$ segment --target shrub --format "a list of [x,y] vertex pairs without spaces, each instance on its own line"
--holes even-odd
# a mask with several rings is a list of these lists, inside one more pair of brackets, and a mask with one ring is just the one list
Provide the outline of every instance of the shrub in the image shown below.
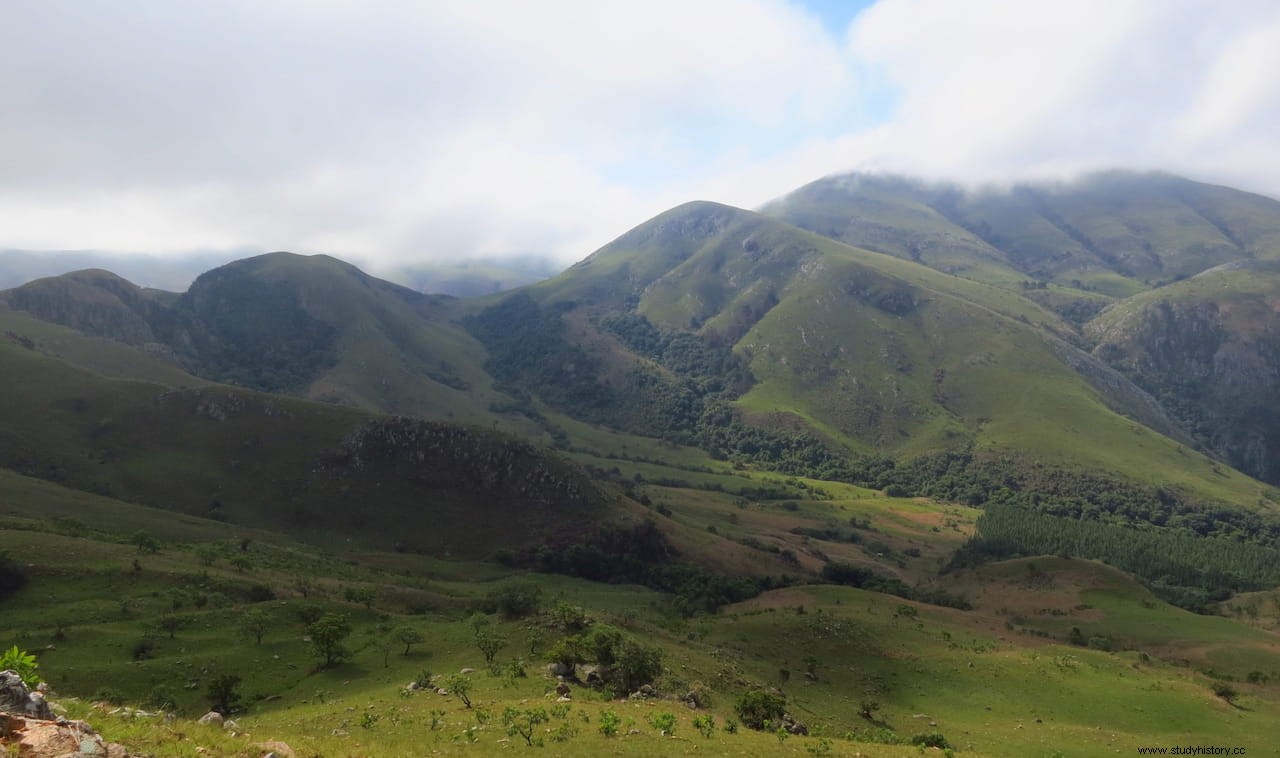
[[499,613],[507,619],[515,619],[530,615],[538,610],[542,591],[540,587],[532,581],[523,580],[508,583],[494,589],[486,594],[485,605],[487,611]]
[[583,607],[573,605],[565,601],[559,601],[550,613],[552,619],[559,628],[568,633],[580,632],[586,628],[589,622]]
[[607,737],[615,736],[621,723],[620,717],[614,712],[606,710],[599,713],[599,723],[598,727],[601,734]]
[[707,714],[694,718],[693,725],[704,737],[709,738],[712,736],[715,730],[715,721],[714,716]]
[[951,746],[944,736],[939,732],[929,732],[914,735],[911,739],[911,744],[923,747],[929,747],[943,749],[950,749]]
[[758,730],[766,730],[769,724],[780,722],[785,712],[786,701],[784,696],[761,689],[753,689],[744,694],[735,705],[735,711],[743,724],[750,728]]
[[472,704],[469,698],[469,694],[472,686],[472,681],[468,676],[461,674],[452,674],[445,680],[444,689],[461,700],[466,708],[470,709]]
[[228,674],[221,674],[213,678],[207,690],[207,695],[212,710],[225,715],[231,714],[241,699],[238,689],[242,677]]
[[0,670],[13,670],[28,687],[34,687],[42,681],[37,672],[38,664],[35,655],[25,652],[15,645],[0,654]]
[[660,712],[652,715],[649,719],[650,724],[664,734],[669,735],[674,735],[677,722],[676,717],[673,713],[667,712]]
[[547,722],[549,718],[547,712],[542,708],[533,708],[521,710],[511,707],[506,707],[502,717],[503,723],[507,728],[507,735],[512,736],[521,736],[529,746],[533,746],[533,735],[538,725]]
[[616,662],[611,671],[611,679],[615,693],[622,694],[631,692],[646,684],[652,684],[662,672],[662,653],[660,649],[630,640],[625,640],[616,654]]

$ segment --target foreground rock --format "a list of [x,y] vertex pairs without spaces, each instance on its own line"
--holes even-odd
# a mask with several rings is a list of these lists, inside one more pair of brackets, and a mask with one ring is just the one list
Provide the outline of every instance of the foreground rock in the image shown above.
[[137,758],[121,745],[107,742],[87,723],[60,718],[55,720],[36,719],[9,713],[0,713],[0,746],[19,758],[76,758],[80,756],[94,756],[98,758]]
[[17,715],[49,720],[54,716],[42,692],[29,690],[17,672],[10,670],[0,671],[0,711]]
[[5,754],[23,758],[76,758],[80,756],[93,756],[97,758],[135,758],[121,745],[105,742],[88,723],[55,717],[42,692],[32,692],[14,671],[2,671],[0,675],[0,746]]

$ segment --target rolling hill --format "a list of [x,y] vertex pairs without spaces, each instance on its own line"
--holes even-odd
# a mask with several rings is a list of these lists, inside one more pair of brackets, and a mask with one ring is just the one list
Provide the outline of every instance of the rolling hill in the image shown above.
[[[496,754],[528,741],[564,754],[846,754],[914,755],[930,747],[973,755],[1109,754],[1157,744],[1234,744],[1260,752],[1276,742],[1280,653],[1270,615],[1280,563],[1280,491],[1236,469],[1275,481],[1279,214],[1272,200],[1161,175],[1104,174],[1077,184],[976,192],[889,177],[826,178],[756,212],[703,201],[682,205],[639,225],[558,276],[508,292],[463,299],[420,294],[329,257],[272,253],[206,271],[182,294],[141,288],[105,270],[81,270],[0,293],[0,631],[40,656],[41,672],[111,739],[164,755],[262,755],[266,738],[287,739],[299,755]],[[162,710],[197,717],[226,678],[243,696],[231,730],[152,716]],[[746,704],[774,699],[789,713],[753,725]],[[345,634],[337,651],[316,645],[325,621]]]

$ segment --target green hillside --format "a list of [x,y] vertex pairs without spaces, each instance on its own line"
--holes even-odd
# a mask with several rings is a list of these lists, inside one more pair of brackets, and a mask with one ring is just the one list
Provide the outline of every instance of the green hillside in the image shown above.
[[1268,482],[1280,482],[1280,415],[1280,386],[1275,369],[1280,365],[1280,264],[1244,261],[1220,266],[1191,278],[1117,302],[1086,325],[1086,332],[1097,344],[1094,353],[1120,368],[1159,399],[1211,449],[1239,469]]
[[[1278,466],[1276,371],[1280,363],[1280,203],[1165,175],[1109,173],[1067,184],[975,191],[893,177],[847,176],[820,180],[756,212],[705,202],[686,203],[639,225],[558,276],[510,292],[465,299],[420,294],[328,257],[273,252],[204,273],[184,294],[144,289],[99,269],[41,279],[0,295],[0,649],[32,650],[69,712],[148,755],[262,757],[267,739],[286,740],[298,756],[488,754],[540,746],[555,754],[1094,756],[1163,745],[1214,744],[1268,751],[1280,735],[1280,645],[1273,629],[1280,567],[1280,496]],[[192,722],[214,703],[239,724],[222,730]]]
[[[1188,436],[1157,411],[1173,440],[1132,419],[1149,419],[1150,398],[1113,373],[1093,377],[1077,370],[1069,340],[1081,341],[1069,325],[1016,293],[947,275],[909,261],[853,248],[749,212],[711,204],[689,204],[634,229],[560,276],[486,309],[470,326],[491,351],[490,371],[541,397],[561,411],[597,423],[707,446],[716,407],[726,407],[749,426],[820,438],[841,456],[877,454],[906,459],[943,450],[966,450],[982,456],[1014,455],[1045,464],[1173,487],[1193,497],[1254,507],[1266,490],[1187,447]],[[740,446],[723,450],[769,466],[770,460]],[[739,377],[728,385],[708,385],[708,375]]]
[[[563,520],[585,531],[614,514],[606,496],[576,468],[516,439],[469,427],[371,415],[364,412],[218,386],[178,389],[142,381],[110,379],[78,369],[23,342],[0,340],[0,362],[9,385],[0,402],[0,466],[77,489],[180,512],[331,540],[343,535],[372,543],[439,554],[488,555],[501,546],[534,544],[564,529]],[[476,518],[491,520],[495,526],[482,535],[469,528]]]
[[1095,295],[1116,299],[1235,260],[1280,258],[1280,203],[1265,197],[1157,173],[1106,172],[1067,183],[1020,184],[1009,188],[968,189],[889,176],[847,175],[817,181],[765,206],[764,213],[846,243],[915,260],[943,271],[1004,286],[1051,284],[1069,291],[1050,296],[1052,288],[1032,295],[1080,313],[1096,310]]
[[539,429],[525,419],[496,416],[488,408],[507,400],[495,391],[481,368],[483,350],[453,322],[453,298],[427,295],[371,277],[350,265],[329,257],[275,253],[232,263],[200,275],[187,292],[179,294],[140,289],[106,272],[84,271],[36,281],[0,294],[10,308],[99,337],[116,340],[169,359],[189,372],[209,380],[390,413],[401,413],[468,423],[493,423],[518,434],[537,435]]

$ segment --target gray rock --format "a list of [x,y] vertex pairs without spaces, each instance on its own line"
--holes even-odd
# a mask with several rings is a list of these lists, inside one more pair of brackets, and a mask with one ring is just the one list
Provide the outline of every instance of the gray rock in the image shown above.
[[24,683],[16,671],[6,670],[0,673],[0,711],[5,711],[41,720],[54,720],[54,715],[41,692],[32,692]]
[[224,718],[222,714],[216,711],[210,711],[198,719],[198,723],[202,724],[220,726],[224,723]]

